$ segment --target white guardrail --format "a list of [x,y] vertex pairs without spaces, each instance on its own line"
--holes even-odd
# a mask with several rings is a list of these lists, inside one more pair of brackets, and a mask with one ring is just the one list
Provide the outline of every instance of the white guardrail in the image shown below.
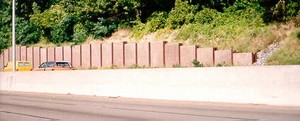
[[300,65],[295,66],[262,66],[240,67],[219,67],[197,68],[165,68],[143,69],[123,69],[101,70],[87,70],[65,71],[53,71],[43,72],[39,71],[27,72],[0,72],[0,90],[11,91],[35,92],[68,94],[89,95],[106,96],[115,96],[137,98],[160,99],[174,100],[218,102],[262,104],[286,106],[300,106]]

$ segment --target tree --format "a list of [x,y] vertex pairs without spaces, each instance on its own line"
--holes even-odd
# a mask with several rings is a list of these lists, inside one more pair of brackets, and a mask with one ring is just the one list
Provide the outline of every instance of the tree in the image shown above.
[[29,22],[28,20],[24,20],[23,18],[19,18],[17,19],[16,30],[16,43],[22,45],[27,45],[34,44],[38,42],[41,35],[41,32],[39,28],[35,25],[34,24]]
[[8,47],[10,45],[11,41],[11,20],[12,22],[11,17],[11,3],[9,1],[1,0],[0,3],[0,17],[1,15],[0,20],[0,52],[4,49]]

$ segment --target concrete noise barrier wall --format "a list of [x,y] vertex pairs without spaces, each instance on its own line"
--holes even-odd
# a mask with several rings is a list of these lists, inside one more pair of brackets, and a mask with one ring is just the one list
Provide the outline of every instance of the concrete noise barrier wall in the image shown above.
[[12,91],[37,92],[86,95],[107,96],[116,96],[138,98],[161,99],[174,100],[197,101],[222,102],[237,103],[265,104],[269,105],[300,106],[300,66],[258,66],[256,67],[229,67],[179,68],[163,68],[141,69],[118,69],[96,70],[59,71],[37,72],[18,72],[14,73],[8,72],[0,72],[0,90]]
[[170,44],[166,44],[165,47],[165,63],[166,67],[173,67],[177,65],[178,67],[180,64],[180,45],[182,44],[177,43],[174,43]]
[[55,50],[55,59],[56,61],[60,61],[63,60],[63,47],[56,47]]
[[27,52],[26,55],[26,60],[30,62],[30,63],[34,63],[34,54],[33,56],[34,52],[33,54],[33,48],[32,47],[28,47],[26,51]]
[[132,66],[137,65],[137,45],[136,43],[132,43],[130,44],[126,44],[125,47],[125,66],[128,67]]
[[[225,65],[248,66],[253,64],[255,60],[255,55],[252,53],[236,53],[232,50],[218,50],[215,48],[201,48],[194,45],[184,45],[180,43],[168,43],[165,41],[159,41],[155,42],[149,42],[133,43],[121,42],[99,43],[79,45],[59,47],[54,47],[44,48],[36,47],[18,46],[16,49],[16,61],[27,61],[32,62],[33,68],[37,68],[42,63],[48,61],[70,61],[74,67],[79,69],[104,68],[117,67],[121,68],[128,67],[191,67],[196,66],[191,63],[195,60],[199,61],[202,65],[207,66]],[[10,48],[0,54],[0,72],[8,62],[12,60],[12,49]]]
[[3,59],[4,61],[4,54],[0,54],[0,60],[2,60],[2,62],[0,62],[0,70],[3,70],[4,66]]
[[144,66],[149,67],[150,65],[150,43],[148,42],[144,42],[142,43],[138,43],[137,48],[137,64],[141,66]]

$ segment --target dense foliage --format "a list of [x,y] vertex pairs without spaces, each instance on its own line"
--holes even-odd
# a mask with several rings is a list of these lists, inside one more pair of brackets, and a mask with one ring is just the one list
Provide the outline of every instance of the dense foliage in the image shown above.
[[[267,23],[279,21],[286,21],[299,14],[300,4],[299,0],[76,0],[16,0],[16,14],[17,18],[16,29],[17,44],[26,45],[37,43],[42,39],[56,44],[60,44],[66,42],[72,42],[76,44],[84,42],[89,35],[98,38],[108,36],[120,27],[133,27],[134,35],[140,37],[148,33],[156,31],[163,28],[174,29],[182,28],[181,35],[177,38],[184,39],[194,36],[198,36],[197,33],[203,33],[203,39],[193,39],[194,43],[208,41],[213,37],[221,38],[220,42],[236,38],[232,35],[241,35],[246,33],[242,29],[253,28],[252,31],[263,31],[254,27],[262,27]],[[11,15],[12,9],[11,4],[12,0],[0,0],[0,50],[10,46],[11,38]],[[186,29],[194,29],[195,33],[183,34]],[[225,28],[229,30],[224,33],[217,31]],[[237,26],[246,26],[241,29],[235,27]],[[255,32],[251,33],[255,37]],[[233,36],[223,36],[225,35],[231,35]]]

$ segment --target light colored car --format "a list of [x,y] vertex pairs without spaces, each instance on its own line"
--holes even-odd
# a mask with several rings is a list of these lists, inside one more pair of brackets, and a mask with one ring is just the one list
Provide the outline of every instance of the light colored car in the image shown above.
[[66,61],[48,61],[43,63],[36,69],[34,70],[36,71],[49,71],[64,70],[74,70],[70,62]]
[[[32,64],[30,62],[26,61],[16,61],[16,71],[32,71]],[[13,67],[13,62],[9,62],[5,65],[4,70],[4,72],[8,72],[12,71]]]

